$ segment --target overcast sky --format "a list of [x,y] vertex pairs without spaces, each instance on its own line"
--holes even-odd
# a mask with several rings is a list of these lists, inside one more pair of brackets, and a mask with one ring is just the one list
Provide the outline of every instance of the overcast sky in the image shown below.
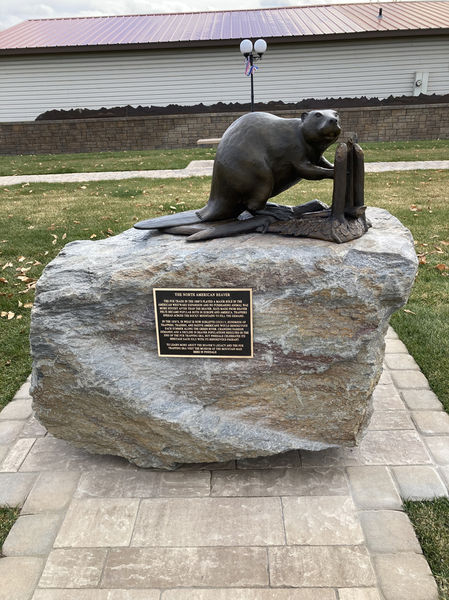
[[138,14],[200,11],[240,9],[282,6],[296,6],[310,4],[356,2],[361,0],[163,0],[163,4],[160,0],[4,0],[0,0],[0,31],[26,19],[87,16]]

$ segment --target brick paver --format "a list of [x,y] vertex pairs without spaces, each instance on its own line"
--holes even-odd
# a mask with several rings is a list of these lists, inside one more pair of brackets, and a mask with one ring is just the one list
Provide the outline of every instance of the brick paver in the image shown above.
[[104,571],[101,587],[141,588],[146,587],[166,588],[179,587],[268,587],[269,583],[267,550],[262,547],[189,547],[178,548],[133,548],[113,549],[109,552]]
[[367,549],[361,545],[354,546],[286,546],[269,549],[271,584],[275,587],[332,587],[350,587],[373,586],[375,582],[375,576]]
[[421,553],[420,547],[412,526],[408,518],[405,513],[399,511],[385,510],[376,510],[374,511],[367,511],[360,513],[360,517],[368,549],[373,553],[379,554],[384,553],[412,552]]
[[74,498],[70,506],[55,542],[56,548],[67,547],[71,548],[78,547],[85,548],[100,547],[129,546],[140,502],[136,499],[120,498],[88,498],[79,500]]
[[86,472],[82,474],[75,494],[76,498],[89,497],[112,498],[139,498],[162,497],[193,497],[210,495],[210,471],[186,471],[160,472],[149,470],[134,470],[130,471],[122,470],[123,471]]
[[293,451],[278,456],[230,461],[222,464],[186,465],[174,472],[140,469],[117,457],[95,456],[50,436],[31,414],[28,381],[0,416],[0,504],[22,505],[22,513],[3,546],[6,557],[0,560],[0,600],[411,600],[437,600],[437,588],[402,505],[403,498],[431,498],[447,494],[449,479],[449,418],[421,372],[391,328],[387,336],[385,370],[373,396],[374,412],[366,435],[357,448],[335,448],[319,452]]
[[71,548],[69,549],[55,549],[51,551],[46,562],[39,584],[40,588],[73,588],[78,589],[89,588],[93,588],[99,585],[108,552],[106,548],[91,548],[85,549]]
[[27,556],[25,557],[6,557],[0,559],[0,600],[22,600],[30,598],[41,574],[44,560],[38,557]]
[[381,600],[378,590],[373,588],[348,588],[339,590],[339,600]]
[[334,591],[329,589],[312,588],[306,589],[283,589],[278,590],[256,589],[235,589],[229,589],[201,590],[197,589],[179,590],[171,590],[165,591],[162,595],[162,600],[336,600],[336,596]]
[[372,509],[377,510],[389,509],[400,510],[403,505],[394,481],[388,468],[384,466],[355,466],[353,467],[348,467],[347,471],[354,501],[359,509],[364,510]]
[[30,398],[21,400],[17,398],[14,402],[10,402],[0,413],[0,420],[21,420],[26,419],[32,415],[32,402]]
[[364,543],[363,535],[356,509],[351,498],[347,496],[309,496],[304,497],[286,497],[282,499],[284,514],[286,537],[287,544],[292,546],[311,545],[325,546],[342,545],[359,545]]
[[282,516],[282,507],[280,498],[259,498],[170,498],[142,500],[134,529],[133,537],[130,545],[134,547],[179,547],[184,545],[187,539],[189,545],[198,547],[229,546],[262,546],[281,545],[285,543],[284,526]]
[[334,495],[348,495],[348,488],[343,469],[315,468],[292,469],[228,471],[212,472],[212,480],[211,495],[216,496],[273,496]]
[[45,514],[27,515],[25,514],[20,516],[13,526],[3,546],[2,552],[6,556],[47,556],[52,548],[54,540],[61,523],[61,515],[57,513],[43,513]]
[[421,554],[400,552],[395,554],[379,554],[374,556],[374,563],[382,592],[386,600],[438,600],[438,593],[427,562]]
[[399,490],[403,499],[418,500],[422,500],[440,497],[446,495],[447,490],[438,473],[437,469],[432,466],[406,466],[392,467],[393,474],[398,484]]

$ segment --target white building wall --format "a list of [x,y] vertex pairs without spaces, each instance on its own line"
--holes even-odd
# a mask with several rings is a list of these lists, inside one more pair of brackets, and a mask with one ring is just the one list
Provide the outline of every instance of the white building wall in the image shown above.
[[[100,52],[13,56],[0,56],[0,121],[34,120],[40,113],[51,109],[94,108],[129,105],[208,104],[219,102],[249,102],[250,80],[245,77],[243,59],[237,47],[143,51]],[[449,94],[449,35],[397,39],[270,45],[255,75],[256,101],[284,100],[294,102],[304,98],[349,97],[382,97],[413,94],[416,72],[429,71],[428,93]]]

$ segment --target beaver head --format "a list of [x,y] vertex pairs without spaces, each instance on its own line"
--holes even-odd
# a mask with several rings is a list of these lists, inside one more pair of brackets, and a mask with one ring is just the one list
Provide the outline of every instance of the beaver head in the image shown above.
[[337,139],[341,132],[339,117],[338,112],[331,110],[315,110],[303,113],[301,116],[303,134],[306,141],[313,145],[325,146],[326,147],[332,144]]

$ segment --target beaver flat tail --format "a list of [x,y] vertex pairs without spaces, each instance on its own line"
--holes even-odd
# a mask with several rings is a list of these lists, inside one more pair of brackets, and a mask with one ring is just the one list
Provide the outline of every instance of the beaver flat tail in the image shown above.
[[202,222],[202,219],[198,216],[197,211],[193,210],[189,211],[186,211],[170,215],[163,216],[142,221],[134,224],[134,228],[146,230],[149,229],[163,229],[171,227],[175,227],[185,225],[191,225]]
[[239,207],[237,214],[232,210],[233,214],[229,214],[227,208],[220,207],[219,203],[209,201],[202,209],[196,210],[186,211],[170,215],[167,215],[146,220],[134,224],[134,228],[142,230],[155,229],[163,229],[191,225],[208,221],[217,221],[236,217],[245,209]]

